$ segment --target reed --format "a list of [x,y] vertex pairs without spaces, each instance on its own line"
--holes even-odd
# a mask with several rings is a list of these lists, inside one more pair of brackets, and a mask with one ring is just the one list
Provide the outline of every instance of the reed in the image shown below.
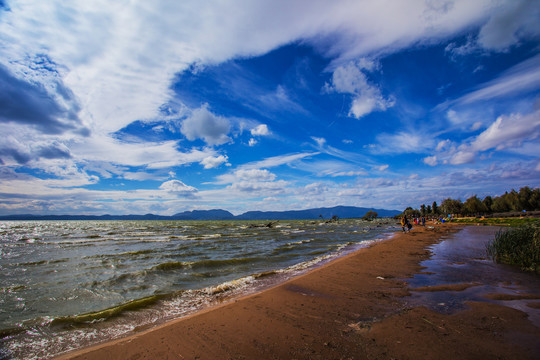
[[532,225],[523,226],[501,230],[496,234],[494,239],[489,242],[486,246],[488,257],[498,263],[503,263],[518,266],[523,270],[528,271],[532,271],[539,275],[540,271],[540,227]]

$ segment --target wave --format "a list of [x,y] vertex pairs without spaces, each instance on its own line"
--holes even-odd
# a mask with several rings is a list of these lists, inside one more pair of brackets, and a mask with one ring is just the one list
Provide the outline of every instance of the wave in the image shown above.
[[61,258],[63,259],[50,260],[46,260],[36,261],[23,263],[17,264],[20,266],[34,266],[51,264],[62,263],[70,261],[70,259],[68,258]]
[[248,263],[255,262],[260,260],[260,258],[252,257],[247,257],[245,258],[226,259],[212,260],[205,260],[185,262],[181,261],[169,262],[159,264],[151,268],[151,270],[167,271],[172,270],[183,268],[197,269],[198,268],[217,268],[226,266],[243,264]]
[[181,261],[177,262],[168,262],[159,264],[151,268],[151,270],[156,270],[163,271],[174,270],[190,266],[190,263],[186,262],[182,262]]
[[139,250],[126,252],[109,254],[99,254],[86,256],[83,258],[88,259],[101,258],[120,257],[135,256],[149,254],[158,252],[156,251],[158,250],[150,249],[146,249],[142,250]]
[[159,301],[172,296],[171,294],[158,294],[130,301],[104,310],[76,315],[55,318],[50,321],[50,326],[56,326],[63,325],[61,326],[76,324],[87,323],[87,324],[112,318],[118,316],[127,311],[136,311],[150,306],[155,304]]

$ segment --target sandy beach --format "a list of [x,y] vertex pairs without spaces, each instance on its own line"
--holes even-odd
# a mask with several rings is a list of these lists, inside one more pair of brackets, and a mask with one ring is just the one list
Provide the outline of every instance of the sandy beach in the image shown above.
[[[481,227],[461,227],[443,224],[430,228],[415,227],[410,233],[400,233],[392,238],[333,261],[306,274],[256,294],[229,301],[221,305],[151,329],[141,330],[132,336],[65,354],[57,359],[396,359],[540,359],[540,326],[536,320],[540,311],[540,277],[493,264],[481,256],[481,244],[472,250],[468,248],[470,241],[486,241],[494,230]],[[451,254],[455,258],[444,258],[443,254]],[[473,300],[462,294],[470,294]]]

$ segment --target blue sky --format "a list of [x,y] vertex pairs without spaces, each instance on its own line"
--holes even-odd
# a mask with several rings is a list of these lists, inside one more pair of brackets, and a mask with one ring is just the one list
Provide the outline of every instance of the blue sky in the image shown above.
[[317,1],[148,1],[6,1],[0,4],[0,214],[172,214],[186,210],[222,208],[237,214],[251,210],[283,210],[342,205],[398,209],[453,197],[464,200],[473,195],[499,195],[513,188],[540,186],[540,2],[531,0],[423,1]]

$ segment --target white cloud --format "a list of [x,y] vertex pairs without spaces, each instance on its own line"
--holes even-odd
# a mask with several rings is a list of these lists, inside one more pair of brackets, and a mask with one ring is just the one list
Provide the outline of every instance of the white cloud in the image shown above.
[[235,175],[236,179],[244,181],[244,180],[249,181],[273,181],[276,177],[276,175],[272,173],[265,169],[242,169],[235,171],[234,175]]
[[248,146],[252,147],[256,145],[259,142],[253,138],[251,138],[248,143]]
[[484,126],[483,122],[479,121],[478,121],[473,124],[472,124],[470,129],[471,131],[475,131],[480,129]]
[[366,190],[364,190],[356,188],[351,188],[349,189],[345,189],[338,192],[337,195],[341,197],[364,197],[366,194]]
[[450,159],[450,163],[453,165],[460,165],[470,163],[474,161],[476,157],[476,153],[467,149],[465,149],[459,151],[452,155]]
[[161,184],[159,188],[160,189],[168,193],[170,193],[180,197],[194,197],[198,190],[191,186],[186,185],[182,181],[178,180],[170,180]]
[[329,175],[333,177],[348,176],[365,176],[369,174],[365,171],[361,170],[358,171],[346,171],[330,173]]
[[329,190],[327,184],[320,182],[316,182],[318,183],[312,183],[307,185],[302,189],[302,193],[305,195],[320,195],[325,193]]
[[268,196],[281,194],[285,194],[290,183],[283,180],[279,180],[274,182],[272,181],[265,182],[253,181],[243,181],[235,182],[227,188],[235,191],[239,191],[245,193],[252,193],[253,196]]
[[540,17],[540,8],[536,1],[523,0],[519,1],[502,2],[498,7],[497,7],[487,23],[482,28],[479,34],[478,41],[481,46],[487,49],[492,50],[503,51],[518,43],[522,37],[534,37],[540,35],[540,24],[538,20]]
[[479,135],[476,138],[471,144],[472,150],[483,151],[494,148],[500,150],[511,147],[519,147],[525,141],[536,139],[540,136],[540,110],[527,115],[515,114],[508,116],[501,116],[497,118],[495,122]]
[[177,148],[177,143],[174,141],[139,143],[127,143],[119,140],[104,136],[96,136],[82,141],[73,141],[69,143],[69,147],[75,158],[81,161],[98,162],[105,161],[118,165],[133,166],[145,166],[151,169],[169,168],[175,166],[199,162],[203,161],[206,157],[215,155],[215,151],[207,148],[203,150],[192,149],[187,152],[180,152]]
[[265,136],[270,135],[270,132],[267,125],[265,124],[261,124],[256,127],[250,130],[252,136]]
[[436,151],[443,151],[447,149],[451,146],[451,141],[448,139],[444,140],[442,140],[438,142],[436,149]]
[[388,166],[390,165],[387,164],[383,165],[376,167],[377,170],[382,172],[383,171],[387,170],[390,167]]
[[223,117],[217,116],[208,110],[208,105],[203,105],[202,107],[193,111],[190,117],[189,117],[182,122],[181,129],[182,134],[186,136],[187,139],[192,141],[198,139],[202,139],[209,145],[220,145],[232,141],[228,134],[232,128],[229,120]]
[[425,157],[423,160],[424,163],[430,166],[435,166],[439,163],[438,162],[437,156],[427,156],[429,157]]
[[211,156],[204,158],[201,162],[205,169],[210,169],[215,168],[221,165],[222,164],[227,162],[228,158],[229,157],[222,155],[216,156],[218,157]]
[[276,180],[276,175],[273,173],[265,169],[239,169],[235,171],[227,174],[218,176],[216,184],[229,184],[224,191],[228,192],[227,197],[238,192],[245,194],[248,193],[252,196],[264,197],[287,193],[287,188],[290,184],[289,182],[282,180]]
[[377,138],[379,145],[373,149],[374,152],[383,153],[393,153],[397,154],[404,153],[421,153],[433,147],[433,139],[427,135],[423,134],[418,134],[408,131],[401,131],[397,133],[391,134],[383,133],[377,136]]
[[326,140],[325,138],[315,137],[312,136],[311,138],[317,143],[318,147],[322,147],[326,144]]
[[485,130],[477,136],[470,138],[458,147],[453,146],[449,140],[441,141],[436,149],[439,154],[424,158],[424,162],[429,165],[434,166],[441,162],[446,160],[453,165],[460,165],[474,162],[479,155],[483,152],[492,150],[496,151],[500,151],[504,150],[526,155],[533,156],[538,153],[537,148],[534,143],[540,136],[540,110],[527,114],[520,113],[500,116]]
[[360,63],[349,62],[349,63],[334,70],[331,84],[326,84],[325,89],[331,92],[347,93],[353,95],[353,99],[349,113],[349,115],[358,119],[374,111],[383,111],[394,105],[393,99],[385,99],[382,95],[380,89],[369,83],[366,76],[362,71],[364,66]]

